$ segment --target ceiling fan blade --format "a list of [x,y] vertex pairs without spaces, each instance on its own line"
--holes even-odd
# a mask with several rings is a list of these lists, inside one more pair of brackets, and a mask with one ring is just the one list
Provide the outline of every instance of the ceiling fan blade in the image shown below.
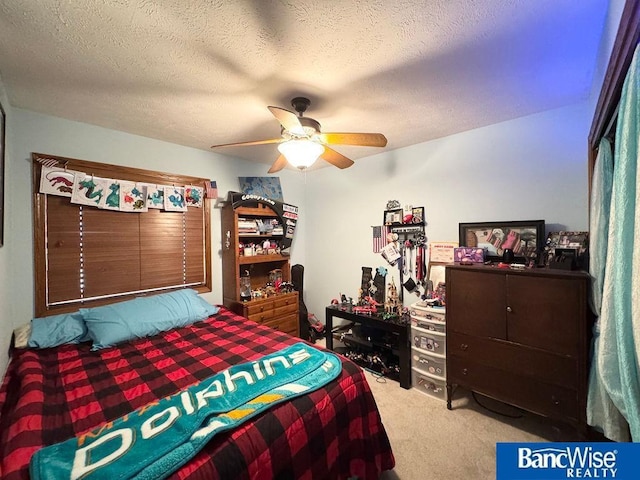
[[258,145],[278,143],[282,142],[284,138],[279,138],[275,139],[270,139],[255,141],[251,141],[235,143],[224,144],[214,145],[209,148],[236,146],[245,146]]
[[354,164],[354,161],[348,158],[334,150],[324,145],[325,151],[319,156],[333,165],[339,168],[344,169],[349,167]]
[[382,133],[339,133],[333,132],[331,133],[323,133],[319,134],[319,137],[322,142],[326,144],[338,144],[349,145],[366,146],[383,147],[387,145],[387,139]]
[[283,155],[279,155],[279,156],[268,171],[268,173],[275,173],[281,170],[287,165],[287,161],[285,157]]
[[280,123],[284,129],[294,134],[299,135],[305,135],[306,133],[303,128],[296,114],[288,110],[279,107],[269,106],[268,108]]

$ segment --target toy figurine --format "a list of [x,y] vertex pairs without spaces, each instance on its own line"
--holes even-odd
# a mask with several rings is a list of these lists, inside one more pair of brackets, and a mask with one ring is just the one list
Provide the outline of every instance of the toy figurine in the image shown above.
[[401,306],[394,278],[392,276],[392,280],[388,287],[388,291],[387,298],[385,302],[385,316],[396,316],[400,314],[401,310]]

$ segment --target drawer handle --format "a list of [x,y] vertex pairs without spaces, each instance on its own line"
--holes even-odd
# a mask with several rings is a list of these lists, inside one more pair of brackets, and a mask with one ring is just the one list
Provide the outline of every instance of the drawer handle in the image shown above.
[[512,313],[512,309],[509,305],[508,307],[507,305],[506,310],[508,313]]
[[462,374],[466,376],[468,374],[468,370],[467,368],[463,368],[462,370]]
[[560,403],[560,402],[555,396],[551,396],[553,397],[551,398],[554,405],[558,406]]
[[468,344],[462,343],[460,346],[461,350],[466,351],[468,348]]

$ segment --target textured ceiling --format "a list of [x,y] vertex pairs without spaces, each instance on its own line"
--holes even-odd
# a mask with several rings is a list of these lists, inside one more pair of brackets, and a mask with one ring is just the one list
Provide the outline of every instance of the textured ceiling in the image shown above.
[[[607,5],[607,0],[279,0],[111,0],[1,0],[0,5],[0,73],[13,106],[207,150],[210,145],[279,137],[279,124],[265,107],[271,104],[289,109],[292,96],[308,96],[313,103],[306,114],[322,123],[323,131],[382,132],[388,137],[387,151],[583,100],[589,96]],[[270,164],[278,156],[275,145],[225,148],[217,152]],[[373,147],[335,147],[340,152],[355,159],[383,151]]]

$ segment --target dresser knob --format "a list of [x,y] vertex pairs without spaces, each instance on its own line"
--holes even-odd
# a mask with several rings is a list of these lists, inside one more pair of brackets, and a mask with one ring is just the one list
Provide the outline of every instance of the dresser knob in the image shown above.
[[512,308],[509,306],[507,306],[506,309],[507,312],[510,313],[512,312]]
[[463,343],[460,346],[461,350],[466,351],[468,349],[468,345]]
[[463,368],[462,370],[462,374],[465,375],[467,375],[468,371],[468,369],[467,368]]
[[552,400],[553,404],[557,406],[558,404],[559,406],[560,402],[555,396],[552,396]]

